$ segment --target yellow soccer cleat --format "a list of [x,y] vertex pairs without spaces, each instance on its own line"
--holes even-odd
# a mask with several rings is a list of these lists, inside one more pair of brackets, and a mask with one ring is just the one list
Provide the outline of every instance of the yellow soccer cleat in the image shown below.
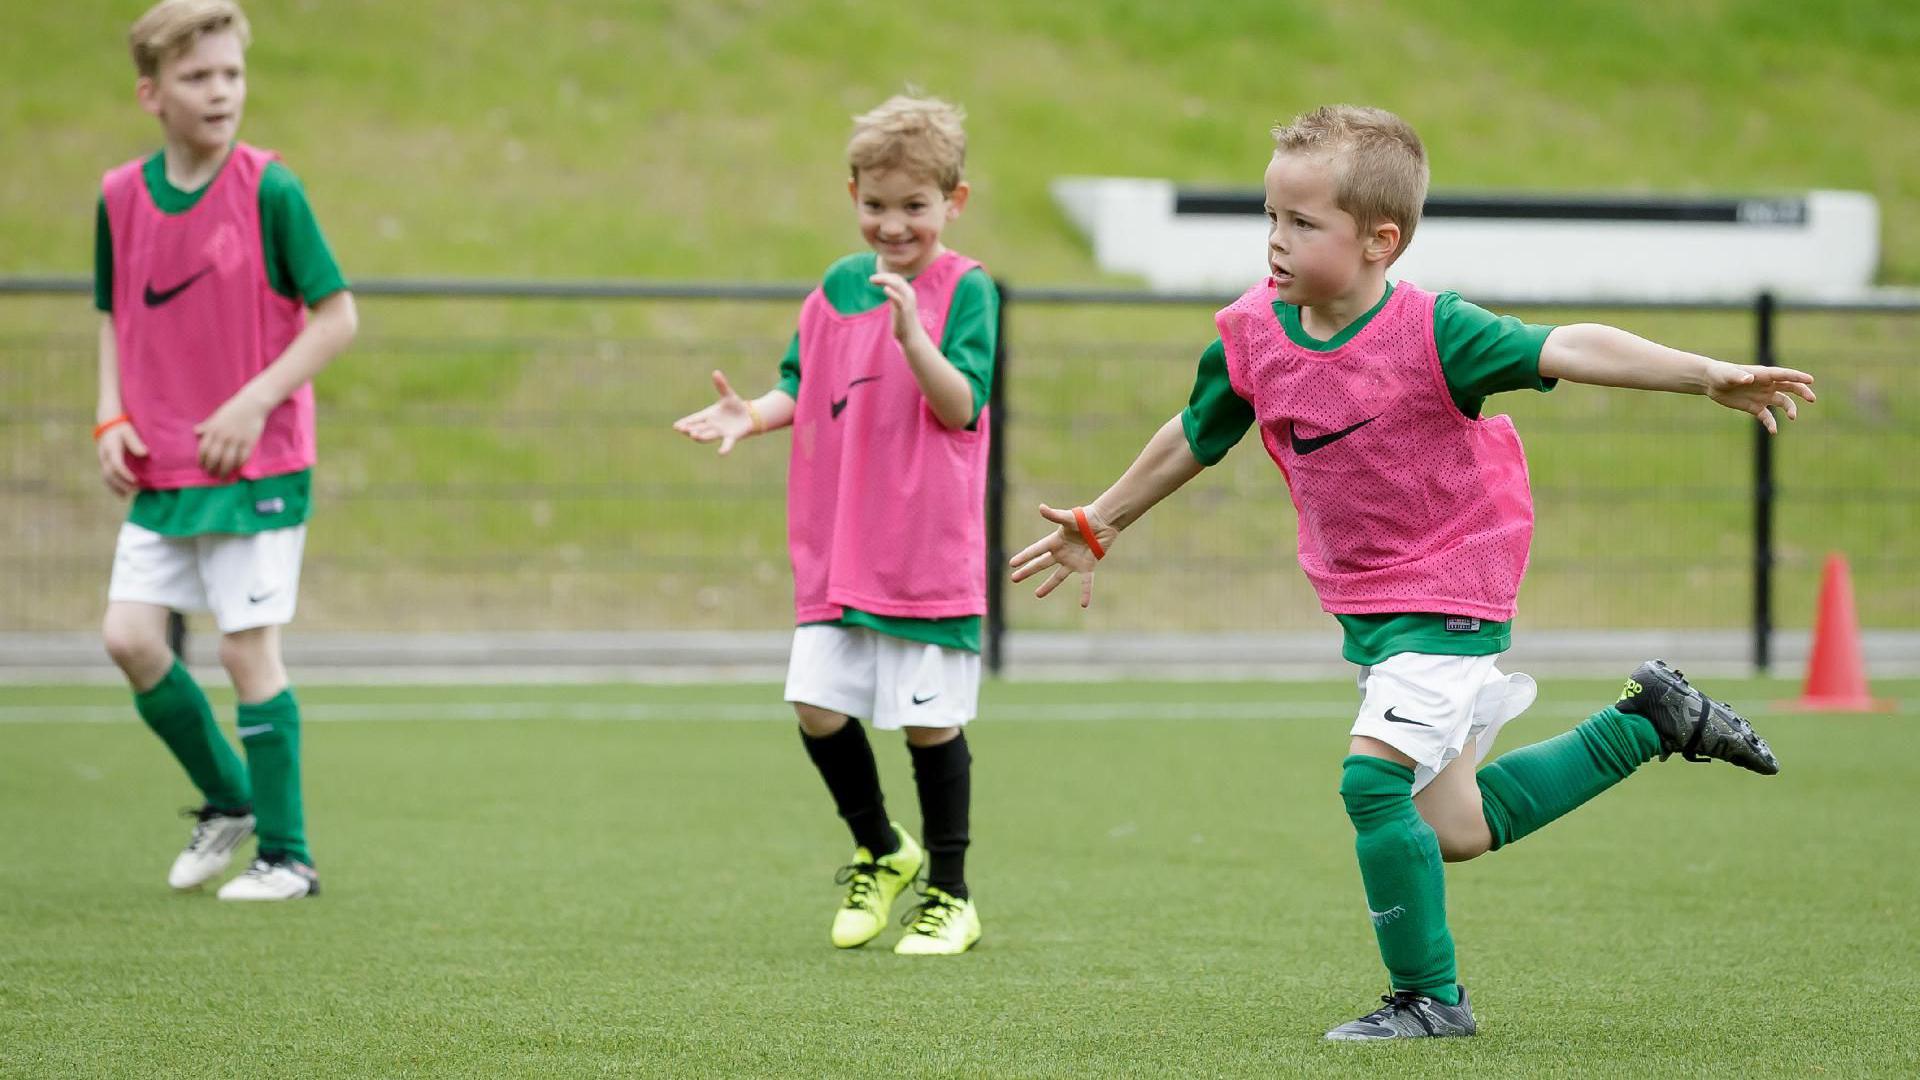
[[922,893],[922,902],[909,913],[905,923],[909,927],[894,949],[896,955],[959,955],[973,946],[981,937],[981,926],[976,908],[970,899],[957,898],[932,885]]
[[839,948],[854,948],[863,945],[878,935],[885,926],[896,898],[918,877],[924,857],[921,847],[897,824],[892,824],[900,845],[894,853],[874,859],[865,847],[857,848],[851,863],[840,870],[835,882],[849,886],[845,902],[835,916],[831,935],[833,944]]

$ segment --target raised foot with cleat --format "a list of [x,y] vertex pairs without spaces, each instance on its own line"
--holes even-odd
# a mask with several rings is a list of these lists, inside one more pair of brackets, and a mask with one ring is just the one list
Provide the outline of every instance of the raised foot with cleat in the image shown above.
[[196,889],[224,872],[230,863],[235,848],[254,833],[255,817],[249,812],[231,813],[206,805],[198,809],[183,810],[182,816],[195,818],[195,824],[187,844],[174,861],[168,875],[169,886],[176,890],[187,891]]
[[893,853],[875,858],[866,847],[857,848],[850,864],[841,868],[835,883],[846,885],[848,890],[842,906],[836,913],[831,932],[832,944],[842,949],[859,947],[876,937],[885,927],[896,899],[918,877],[924,858],[922,848],[896,824],[892,824],[899,846]]
[[1363,1042],[1410,1038],[1475,1036],[1477,1028],[1466,989],[1460,985],[1458,1005],[1448,1005],[1434,998],[1410,991],[1396,991],[1382,998],[1383,1008],[1327,1031],[1326,1040]]
[[1678,752],[1686,761],[1722,760],[1763,775],[1777,774],[1781,766],[1765,740],[1757,735],[1750,723],[1725,704],[1707,697],[1689,684],[1682,673],[1657,658],[1641,664],[1628,678],[1616,708],[1648,718],[1660,736],[1662,761]]

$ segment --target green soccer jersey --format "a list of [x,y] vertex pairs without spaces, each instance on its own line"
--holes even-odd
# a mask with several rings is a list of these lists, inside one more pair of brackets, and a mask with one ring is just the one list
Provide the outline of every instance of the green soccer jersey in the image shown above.
[[[250,533],[300,524],[306,520],[310,501],[310,470],[224,485],[139,492],[132,501],[129,522],[165,535],[182,536],[216,532]],[[281,162],[273,161],[263,171],[259,195],[263,254],[269,282],[274,291],[310,306],[349,287],[321,231],[299,180]],[[155,152],[143,165],[142,176],[156,207],[166,214],[183,214],[197,204],[208,186],[189,192],[174,187],[166,178],[163,152]],[[97,203],[94,290],[95,307],[102,312],[112,312],[114,276],[113,245],[103,196]]]
[[[974,267],[958,279],[940,343],[941,352],[972,386],[975,420],[988,401],[993,377],[999,295],[991,278],[983,268]],[[826,625],[860,626],[903,639],[979,653],[983,644],[980,616],[927,619],[892,617],[846,608],[841,618]],[[822,292],[837,313],[851,316],[886,304],[886,293],[868,280],[877,270],[877,255],[870,251],[849,255],[832,264],[822,280]],[[798,397],[802,365],[797,331],[780,366],[777,388],[791,397]]]
[[[1539,354],[1554,326],[1525,323],[1510,316],[1498,316],[1461,298],[1456,292],[1444,292],[1435,297],[1434,342],[1450,396],[1463,415],[1478,419],[1486,398],[1495,393],[1524,389],[1551,391],[1556,381],[1539,376]],[[1509,649],[1511,622],[1456,618],[1445,613],[1414,613],[1335,616],[1344,630],[1343,656],[1351,662],[1370,666],[1402,651],[1451,655],[1492,655]],[[1257,419],[1252,404],[1239,396],[1230,385],[1223,343],[1217,339],[1202,353],[1192,394],[1181,419],[1190,448],[1202,465],[1214,465],[1241,440]],[[1304,330],[1298,307],[1277,300],[1272,307],[1291,343],[1311,351],[1329,352],[1346,343],[1375,317],[1393,293],[1390,283],[1378,304],[1329,340],[1315,339]]]

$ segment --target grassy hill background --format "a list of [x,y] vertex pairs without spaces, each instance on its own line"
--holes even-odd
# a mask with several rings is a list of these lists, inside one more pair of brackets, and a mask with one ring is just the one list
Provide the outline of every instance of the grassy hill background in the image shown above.
[[[848,117],[911,82],[967,105],[976,197],[952,239],[1016,284],[1100,281],[1085,246],[1050,203],[1046,184],[1058,174],[1148,175],[1209,184],[1255,184],[1274,123],[1323,100],[1371,101],[1402,111],[1428,139],[1437,187],[1764,193],[1830,186],[1873,191],[1884,209],[1884,280],[1920,284],[1920,8],[1890,4],[1494,2],[971,4],[965,10],[837,3],[426,3],[256,3],[246,137],[283,152],[306,186],[350,276],[485,275],[802,281],[858,242],[842,185]],[[789,610],[782,519],[784,436],[721,461],[670,434],[668,422],[707,399],[706,369],[723,365],[744,389],[765,385],[792,325],[792,305],[364,300],[362,341],[321,379],[323,466],[301,618],[306,627],[779,626]],[[1749,430],[1698,402],[1579,390],[1496,399],[1526,433],[1542,517],[1525,609],[1532,624],[1740,626],[1747,616]],[[1913,530],[1920,405],[1903,393],[1920,317],[1796,317],[1782,321],[1782,356],[1821,375],[1824,401],[1781,443],[1781,625],[1805,625],[1824,550],[1852,553],[1868,625],[1913,625],[1920,610],[1920,535]],[[86,433],[93,392],[93,324],[78,297],[0,300],[0,566],[0,628],[90,626],[119,509],[99,493]],[[0,272],[86,272],[98,173],[156,144],[121,43],[137,3],[22,9],[0,39],[0,153]],[[1032,533],[1031,502],[1091,496],[1184,399],[1197,351],[1213,333],[1206,309],[1049,309],[1027,304],[1014,314],[1008,427],[1015,543]],[[1017,626],[1315,627],[1323,620],[1290,559],[1291,506],[1251,440],[1182,496],[1180,514],[1154,516],[1127,537],[1138,576],[1112,575],[1090,619],[1063,603],[1013,608]],[[1753,340],[1745,317],[1612,312],[1606,319],[1685,348],[1745,360]]]
[[[1252,184],[1265,160],[1270,123],[1327,100],[1372,102],[1404,113],[1429,141],[1436,187],[1740,193],[1835,187],[1872,191],[1885,211],[1885,280],[1920,283],[1920,6],[1890,2],[1783,0],[1568,0],[1372,0],[1335,4],[1264,0],[1182,5],[1133,0],[1051,4],[989,0],[959,6],[670,0],[521,4],[475,0],[255,2],[246,138],[280,150],[306,182],[343,262],[358,276],[437,273],[801,279],[856,241],[841,186],[847,117],[912,81],[968,107],[977,199],[959,239],[1000,272],[1020,281],[1084,281],[1095,275],[1083,246],[1049,202],[1045,184],[1059,174],[1165,175],[1181,181]],[[0,152],[11,165],[0,179],[0,271],[81,271],[87,266],[94,183],[102,169],[156,144],[153,122],[134,106],[123,32],[145,4],[90,2],[12,10],[1,45]]]

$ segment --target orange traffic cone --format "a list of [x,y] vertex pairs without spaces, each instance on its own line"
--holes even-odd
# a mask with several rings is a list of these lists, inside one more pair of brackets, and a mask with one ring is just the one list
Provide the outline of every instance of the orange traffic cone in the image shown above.
[[1825,564],[1808,669],[1801,696],[1789,707],[1809,711],[1882,712],[1893,710],[1893,702],[1870,696],[1861,648],[1858,622],[1848,565],[1841,553],[1830,553]]

